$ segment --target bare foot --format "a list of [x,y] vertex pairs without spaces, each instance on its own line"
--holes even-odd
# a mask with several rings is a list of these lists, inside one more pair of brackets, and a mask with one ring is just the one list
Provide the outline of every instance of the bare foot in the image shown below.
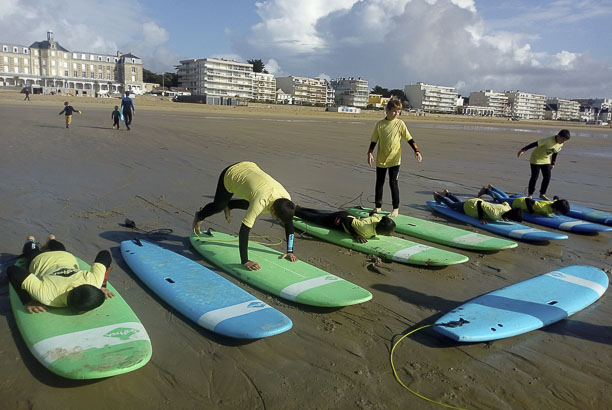
[[55,238],[57,237],[53,234],[49,234],[48,239],[49,241],[57,239]]
[[375,213],[380,213],[381,212],[381,208],[375,208]]
[[391,213],[388,214],[388,218],[389,217],[393,218],[398,216],[399,212],[399,210],[397,209],[393,209]]
[[224,210],[224,212],[225,218],[228,223],[231,223],[232,220],[231,215],[231,211],[228,206]]
[[440,194],[439,193],[434,191],[433,194],[434,199],[436,203],[441,204]]
[[489,189],[493,189],[494,188],[492,184],[488,184],[487,188]]
[[448,196],[450,193],[448,189],[444,189],[442,193],[444,196]]
[[477,195],[478,199],[479,198],[485,194],[486,194],[487,190],[487,187],[482,186]]
[[35,242],[35,237],[31,235],[30,235],[26,238],[28,241]]

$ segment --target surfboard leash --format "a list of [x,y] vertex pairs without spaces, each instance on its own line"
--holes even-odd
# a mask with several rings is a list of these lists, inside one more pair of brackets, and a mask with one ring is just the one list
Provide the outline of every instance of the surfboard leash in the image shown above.
[[174,231],[170,228],[156,229],[147,231],[138,227],[134,221],[126,218],[124,224],[120,224],[121,226],[132,229],[138,231],[142,233],[152,240],[159,241],[164,239]]
[[423,329],[436,326],[454,327],[458,327],[464,324],[469,322],[461,318],[459,321],[453,321],[445,323],[435,324],[430,324],[422,326],[407,333],[394,343],[390,352],[390,361],[393,373],[395,378],[399,384],[411,393],[416,396],[428,402],[442,406],[442,407],[459,410],[467,410],[464,408],[458,407],[448,404],[436,401],[425,396],[409,388],[400,378],[395,368],[393,358],[393,354],[396,348],[402,340],[414,333]]

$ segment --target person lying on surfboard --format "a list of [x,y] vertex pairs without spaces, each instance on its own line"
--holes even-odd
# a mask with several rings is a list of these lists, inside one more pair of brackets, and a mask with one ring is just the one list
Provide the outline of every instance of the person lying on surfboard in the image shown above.
[[[298,259],[293,252],[293,243],[294,235],[293,218],[296,206],[291,200],[290,196],[283,186],[262,170],[253,162],[243,161],[232,165],[224,169],[220,174],[213,202],[209,203],[195,213],[192,229],[199,236],[202,222],[208,217],[224,210],[226,219],[231,222],[231,209],[245,209],[246,213],[243,219],[239,233],[239,246],[241,262],[248,270],[261,270],[259,263],[248,259],[248,242],[250,231],[260,213],[270,213],[273,218],[284,226],[287,243],[287,251],[282,257],[296,263]],[[243,199],[232,199],[234,194]]]
[[479,198],[473,198],[463,201],[445,189],[442,194],[434,191],[433,196],[437,203],[443,203],[452,209],[478,219],[483,224],[487,224],[487,221],[510,220],[521,222],[522,220],[523,211],[518,208],[513,208],[507,203],[490,203]]
[[389,216],[382,216],[372,211],[368,217],[359,218],[351,215],[345,211],[330,211],[307,208],[296,206],[295,216],[303,220],[326,228],[345,232],[353,237],[358,243],[366,243],[367,240],[378,235],[383,235],[390,236],[395,230],[396,224]]
[[479,198],[486,194],[490,196],[498,203],[509,203],[512,208],[518,208],[535,215],[546,216],[550,216],[554,214],[559,215],[567,215],[570,210],[570,205],[568,201],[564,199],[558,199],[557,197],[552,201],[542,200],[536,201],[529,197],[524,196],[513,198],[510,197],[504,192],[490,184],[486,187],[482,187],[478,194]]
[[112,259],[109,251],[105,250],[100,251],[89,271],[80,269],[76,258],[71,254],[67,252],[65,246],[51,234],[44,250],[39,247],[33,236],[28,236],[22,253],[26,260],[26,270],[16,265],[10,266],[7,271],[7,275],[11,284],[29,313],[40,313],[46,311],[46,306],[59,307],[70,307],[79,312],[84,312],[97,308],[108,298],[114,297],[113,293],[105,288]]

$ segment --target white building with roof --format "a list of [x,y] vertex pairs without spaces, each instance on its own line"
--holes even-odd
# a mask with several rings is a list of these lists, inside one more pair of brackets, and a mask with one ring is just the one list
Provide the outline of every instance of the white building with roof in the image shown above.
[[[509,108],[508,97],[505,93],[495,92],[492,90],[483,90],[485,91],[471,92],[469,98],[469,102],[470,106],[483,107],[487,107],[493,110],[493,116],[504,117],[509,116]],[[490,111],[486,111],[484,112],[490,113]]]
[[453,113],[457,112],[457,102],[458,94],[453,87],[440,86],[427,84],[420,82],[414,84],[406,85],[404,91],[411,107],[417,110],[422,110],[426,112]]
[[359,78],[349,77],[347,78],[339,78],[331,80],[330,84],[335,91],[334,99],[336,104],[341,106],[366,107],[368,102],[369,92],[368,82]]
[[545,115],[546,100],[546,96],[537,94],[518,91],[506,91],[505,93],[508,98],[508,102],[510,106],[509,116],[522,119],[544,119]]
[[276,81],[277,87],[282,88],[286,93],[291,94],[294,104],[312,104],[325,106],[327,102],[327,87],[324,79],[292,76],[286,77],[276,77]]
[[253,99],[258,101],[275,102],[276,100],[276,80],[273,74],[265,73],[253,73]]

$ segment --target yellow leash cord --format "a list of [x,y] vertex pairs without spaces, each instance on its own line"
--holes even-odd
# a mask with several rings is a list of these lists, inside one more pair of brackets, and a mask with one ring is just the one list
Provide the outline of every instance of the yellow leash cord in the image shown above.
[[428,325],[422,326],[402,336],[398,341],[394,343],[390,353],[390,361],[392,369],[394,375],[396,380],[407,390],[414,395],[426,401],[448,408],[460,410],[466,410],[466,409],[454,406],[440,402],[434,400],[420,394],[411,389],[403,383],[396,371],[394,364],[393,358],[393,354],[396,348],[403,339],[412,334],[422,329],[434,326],[432,323]]

